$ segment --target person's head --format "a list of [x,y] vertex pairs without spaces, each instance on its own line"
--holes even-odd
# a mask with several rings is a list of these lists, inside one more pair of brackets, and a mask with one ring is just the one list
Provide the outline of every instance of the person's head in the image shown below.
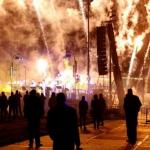
[[61,92],[57,94],[56,99],[58,105],[63,104],[65,103],[66,99],[65,94]]
[[133,95],[133,92],[131,88],[129,90],[128,88],[128,93],[129,95]]
[[85,100],[85,95],[84,97],[83,95],[81,100]]
[[43,92],[42,94],[41,92],[41,96],[44,96]]
[[103,94],[101,92],[99,95],[99,98],[102,98],[103,96]]
[[11,91],[11,95],[14,95],[13,91],[12,93]]
[[56,93],[55,95],[55,92],[52,92],[51,97],[55,97]]
[[2,94],[3,97],[5,94],[5,92],[0,93]]
[[35,89],[34,89],[30,91],[30,95],[33,96],[35,96],[37,94]]
[[20,91],[16,90],[16,94],[20,93],[18,92]]
[[96,93],[94,96],[94,99],[98,99],[98,95]]

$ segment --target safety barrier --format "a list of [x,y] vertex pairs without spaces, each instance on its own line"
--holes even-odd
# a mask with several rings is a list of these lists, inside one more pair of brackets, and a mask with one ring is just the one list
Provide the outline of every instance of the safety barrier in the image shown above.
[[150,107],[142,107],[139,114],[139,120],[141,120],[145,122],[146,124],[149,123],[150,123]]

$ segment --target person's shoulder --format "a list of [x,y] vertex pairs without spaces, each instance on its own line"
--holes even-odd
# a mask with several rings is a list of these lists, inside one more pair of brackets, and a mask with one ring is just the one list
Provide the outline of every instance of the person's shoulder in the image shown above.
[[80,100],[79,103],[80,105],[82,102],[82,100]]
[[48,115],[48,116],[56,113],[57,111],[57,109],[53,108],[54,109],[49,109],[47,113]]
[[86,99],[84,102],[84,103],[88,103]]
[[136,95],[134,95],[132,96],[136,99],[138,99],[140,98]]
[[128,94],[126,94],[125,97],[126,98],[130,95]]
[[66,104],[67,105],[65,105],[67,109],[74,110],[76,109],[71,106]]
[[68,109],[68,111],[72,112],[76,112],[76,109],[71,106],[67,105],[66,104],[66,109]]

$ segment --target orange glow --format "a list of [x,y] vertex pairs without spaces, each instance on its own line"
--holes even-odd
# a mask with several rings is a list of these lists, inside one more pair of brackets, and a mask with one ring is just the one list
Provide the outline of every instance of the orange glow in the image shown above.
[[45,59],[41,58],[42,59],[37,60],[37,69],[39,73],[45,74],[48,68],[48,63]]

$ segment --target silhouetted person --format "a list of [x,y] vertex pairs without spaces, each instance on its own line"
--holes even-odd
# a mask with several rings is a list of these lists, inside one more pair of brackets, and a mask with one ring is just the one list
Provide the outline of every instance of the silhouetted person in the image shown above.
[[128,93],[126,95],[124,99],[124,108],[125,112],[126,124],[127,130],[128,142],[131,144],[135,144],[137,139],[137,129],[138,119],[137,121],[138,117],[138,113],[142,104],[141,103],[139,97],[135,95],[133,95],[132,89],[128,89]]
[[74,150],[76,146],[76,149],[79,149],[80,145],[80,141],[79,134],[77,118],[77,114],[75,109],[65,104],[66,98],[64,94],[65,93],[58,93],[56,97],[57,104],[56,104],[55,108],[49,110],[48,112],[47,123],[48,131],[49,135],[53,141],[53,150]]
[[37,95],[36,90],[31,90],[30,95],[29,93],[29,97],[25,103],[25,104],[24,108],[25,106],[24,112],[25,110],[25,115],[27,118],[28,124],[29,140],[29,146],[31,149],[33,145],[33,141],[35,138],[35,143],[37,148],[41,146],[40,139],[40,120],[43,114],[42,104],[41,99]]
[[92,101],[91,102],[92,115],[93,119],[94,127],[95,129],[99,129],[100,121],[100,115],[101,113],[100,108],[101,110],[100,103],[100,99],[99,101],[98,96],[99,95],[95,94]]
[[7,96],[6,97],[5,92],[2,92],[1,95],[1,118],[2,120],[6,120],[7,118],[8,113],[7,110],[8,105]]
[[100,108],[100,120],[102,127],[104,124],[104,119],[106,108],[106,102],[104,98],[102,93],[100,94],[99,94]]
[[56,96],[55,92],[52,92],[51,97],[50,96],[48,104],[50,109],[53,109],[56,105]]
[[21,98],[22,96],[18,90],[16,90],[15,97],[15,111],[17,119],[18,117],[22,117],[21,104]]
[[13,92],[11,92],[11,94],[8,99],[9,109],[9,118],[10,120],[15,118],[15,103],[14,105],[15,101],[15,97]]
[[80,125],[81,130],[83,128],[85,132],[86,130],[86,121],[88,109],[88,103],[85,99],[85,96],[82,96],[82,98],[79,103],[79,110],[80,124]]
[[40,98],[41,99],[43,112],[44,112],[44,107],[46,98],[43,93],[41,93]]
[[28,102],[29,96],[29,92],[27,90],[25,94],[23,97],[24,107],[24,111],[23,109],[25,118],[26,116],[25,117],[26,113],[26,111],[25,113],[26,109],[26,105],[27,107],[26,103]]

